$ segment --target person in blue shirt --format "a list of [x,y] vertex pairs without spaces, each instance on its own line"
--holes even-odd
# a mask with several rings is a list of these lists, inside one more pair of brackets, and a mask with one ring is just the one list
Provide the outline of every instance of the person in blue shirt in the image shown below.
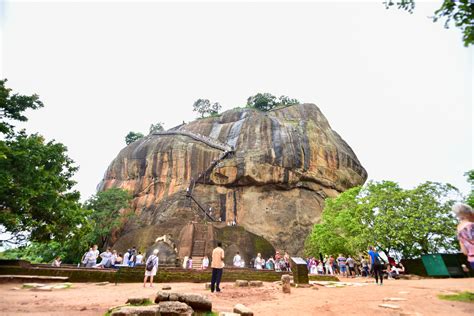
[[369,252],[368,250],[371,271],[373,272],[376,282],[376,284],[379,284],[379,277],[380,279],[380,285],[383,285],[383,272],[384,266],[381,259],[373,246],[369,246]]

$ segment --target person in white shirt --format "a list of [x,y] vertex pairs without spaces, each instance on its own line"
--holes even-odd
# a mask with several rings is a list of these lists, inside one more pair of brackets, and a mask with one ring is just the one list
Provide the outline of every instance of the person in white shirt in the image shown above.
[[129,262],[130,254],[130,249],[128,249],[127,252],[126,251],[123,257],[123,260],[122,265],[127,266],[128,266]]
[[264,261],[263,257],[262,259],[260,252],[259,254],[258,252],[257,257],[255,260],[255,268],[259,270],[263,269]]
[[143,264],[142,259],[143,261],[143,256],[140,251],[139,253],[138,251],[138,255],[137,253],[136,258],[135,265],[141,265]]
[[101,253],[100,256],[102,260],[101,261],[99,264],[94,265],[95,268],[108,268],[112,267],[113,254],[112,254],[110,246],[109,248],[107,248],[106,252]]
[[150,287],[153,287],[153,277],[157,274],[159,263],[158,253],[158,249],[155,249],[150,257],[146,260],[145,269],[145,274],[143,287],[147,286],[146,285],[147,279],[149,276],[150,280]]
[[86,260],[85,258],[86,263],[86,267],[89,268],[94,267],[97,263],[97,259],[99,256],[99,251],[97,250],[98,246],[96,245],[94,245],[86,255]]
[[208,268],[209,266],[209,258],[206,256],[205,256],[202,261],[202,269],[204,270]]
[[237,252],[233,259],[233,263],[234,267],[241,267],[241,257],[239,253],[240,252]]

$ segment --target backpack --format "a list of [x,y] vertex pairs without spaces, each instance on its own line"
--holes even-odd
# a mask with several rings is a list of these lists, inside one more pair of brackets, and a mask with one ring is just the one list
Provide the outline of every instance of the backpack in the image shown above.
[[379,265],[384,265],[388,263],[388,259],[387,261],[384,257],[386,257],[385,252],[384,254],[381,250],[379,253],[375,252],[375,263]]
[[146,267],[146,271],[152,271],[155,265],[155,260],[153,260],[157,257],[153,256],[152,255],[152,259],[147,262]]

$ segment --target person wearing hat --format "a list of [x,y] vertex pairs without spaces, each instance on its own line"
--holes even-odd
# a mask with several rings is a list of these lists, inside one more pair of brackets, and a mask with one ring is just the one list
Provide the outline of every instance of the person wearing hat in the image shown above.
[[145,287],[146,286],[147,278],[150,277],[150,287],[153,287],[153,278],[156,274],[158,269],[159,261],[158,254],[159,250],[158,249],[154,249],[152,254],[147,260],[145,266],[145,274],[143,287]]

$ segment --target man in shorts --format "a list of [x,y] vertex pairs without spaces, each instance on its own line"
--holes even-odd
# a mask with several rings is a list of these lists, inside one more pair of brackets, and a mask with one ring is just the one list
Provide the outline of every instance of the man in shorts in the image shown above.
[[341,275],[347,277],[347,270],[346,261],[347,259],[341,254],[339,254],[339,258],[338,256],[337,261]]
[[355,277],[356,273],[355,268],[355,262],[353,258],[349,255],[346,261],[346,264],[349,270],[348,270],[350,278],[351,277]]

